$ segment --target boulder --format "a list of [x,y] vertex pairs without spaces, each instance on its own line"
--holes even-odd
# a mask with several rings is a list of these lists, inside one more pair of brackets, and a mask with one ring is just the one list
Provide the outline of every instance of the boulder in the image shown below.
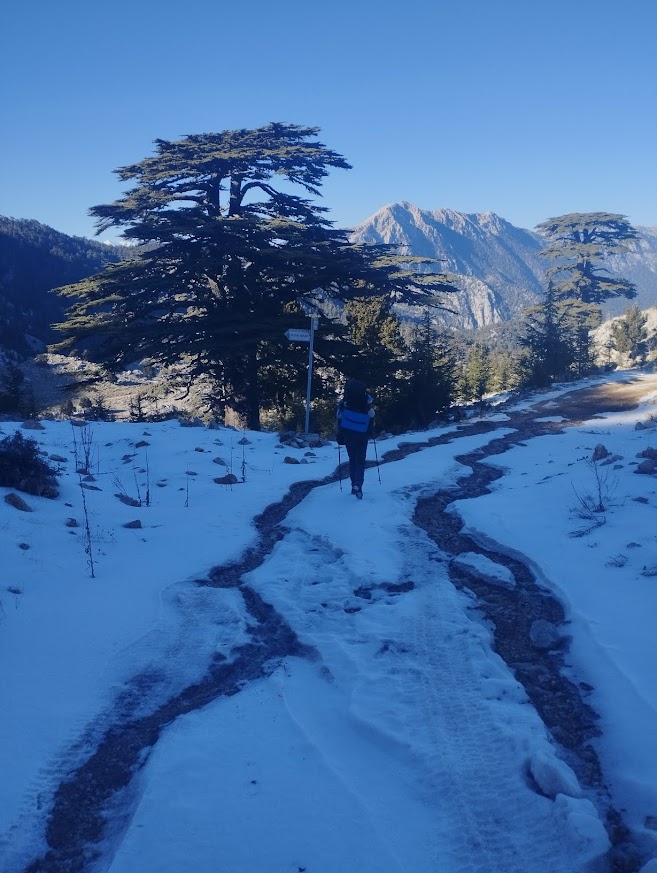
[[234,484],[238,484],[239,480],[233,473],[229,473],[224,476],[215,478],[214,477],[214,482],[218,484],[230,485]]
[[26,503],[24,499],[14,492],[10,492],[3,498],[7,504],[20,511],[27,512],[33,512],[32,508]]
[[595,446],[592,456],[592,461],[597,462],[606,458],[611,454],[607,448],[601,443]]
[[138,499],[132,498],[125,494],[118,493],[114,496],[126,505],[133,507],[140,507],[141,503]]
[[557,647],[561,641],[562,637],[557,627],[553,624],[543,619],[538,619],[532,623],[530,630],[530,640],[534,648],[545,650],[551,649]]

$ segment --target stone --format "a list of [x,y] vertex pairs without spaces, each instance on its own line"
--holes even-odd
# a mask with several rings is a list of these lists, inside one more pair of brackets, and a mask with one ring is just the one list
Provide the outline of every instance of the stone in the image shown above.
[[289,464],[299,464],[300,462],[299,460],[293,457],[289,456],[285,456],[283,460],[284,463]]
[[222,458],[218,456],[219,457],[217,457],[213,459],[213,463],[226,467],[228,466],[223,458]]
[[28,419],[23,422],[21,426],[23,429],[34,430],[45,430],[45,428],[40,421],[33,419]]
[[592,456],[592,461],[595,462],[602,460],[607,457],[611,454],[607,448],[601,443],[600,443],[595,446]]
[[237,484],[239,481],[237,477],[232,473],[228,473],[227,475],[220,477],[214,478],[214,482],[218,484],[223,484],[228,485]]
[[134,498],[132,498],[125,494],[118,493],[114,496],[126,505],[133,507],[137,507],[141,506],[141,502]]
[[74,518],[71,517],[66,520],[65,525],[66,527],[71,528],[75,528],[79,527],[78,521]]
[[67,462],[68,459],[58,454],[49,454],[49,459],[55,462],[59,463],[63,463]]
[[657,461],[651,459],[647,459],[638,464],[634,472],[638,474],[642,474],[649,475],[653,474],[657,469]]
[[30,549],[30,548],[29,544],[25,543],[19,543],[18,546],[20,549],[25,551]]
[[653,460],[657,461],[657,449],[652,448],[648,447],[637,454],[637,457]]
[[142,524],[140,519],[136,519],[134,520],[123,524],[123,527],[127,529],[142,529]]
[[141,440],[135,444],[135,448],[140,448],[149,446],[150,444],[149,442],[145,440]]
[[561,641],[561,635],[557,627],[553,624],[543,619],[538,619],[532,623],[530,630],[530,639],[533,646],[538,649],[545,650],[555,648]]
[[11,492],[4,496],[4,499],[7,504],[20,511],[27,512],[33,512],[32,508],[18,495],[13,492]]
[[248,438],[244,437],[238,441],[239,446],[240,445],[249,445],[252,443],[251,442]]

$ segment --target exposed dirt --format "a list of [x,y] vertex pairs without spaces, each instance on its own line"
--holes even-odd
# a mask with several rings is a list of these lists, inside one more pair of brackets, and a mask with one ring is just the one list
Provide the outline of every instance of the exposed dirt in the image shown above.
[[[431,445],[450,443],[464,436],[514,427],[514,433],[491,441],[483,449],[458,458],[473,470],[454,487],[418,502],[415,519],[447,554],[455,556],[465,551],[479,552],[511,569],[518,586],[510,592],[490,587],[464,569],[451,566],[452,582],[476,592],[482,610],[495,624],[495,647],[521,682],[554,737],[566,751],[582,782],[590,788],[604,808],[615,849],[609,867],[619,873],[638,869],[627,834],[606,793],[603,774],[589,740],[597,734],[595,715],[584,699],[585,691],[562,678],[563,650],[540,652],[528,644],[530,622],[542,616],[557,626],[564,620],[560,603],[539,587],[521,556],[505,554],[501,548],[483,545],[462,534],[459,517],[442,511],[452,501],[485,493],[488,484],[503,473],[484,464],[485,458],[502,453],[514,444],[588,420],[597,412],[632,408],[641,397],[657,388],[657,376],[653,382],[631,381],[574,391],[557,400],[538,403],[529,411],[511,414],[508,421],[466,423],[451,433],[420,443],[407,444],[381,458],[384,465]],[[61,782],[55,794],[46,827],[47,853],[31,863],[24,873],[85,873],[99,857],[101,843],[109,828],[120,829],[125,812],[110,811],[130,803],[130,787],[165,728],[179,716],[202,707],[216,699],[236,694],[248,681],[267,675],[282,658],[292,655],[313,656],[279,614],[242,580],[263,562],[286,532],[282,525],[289,511],[303,500],[312,489],[338,479],[337,473],[322,480],[296,484],[282,500],[266,509],[255,521],[259,536],[257,544],[235,562],[214,568],[207,579],[198,580],[199,585],[239,587],[252,620],[250,642],[240,647],[235,660],[229,663],[218,657],[203,678],[145,716],[137,716],[148,688],[147,678],[137,676],[118,700],[111,720],[90,731],[99,737],[86,761]],[[568,420],[562,424],[536,421],[544,416],[562,416]]]

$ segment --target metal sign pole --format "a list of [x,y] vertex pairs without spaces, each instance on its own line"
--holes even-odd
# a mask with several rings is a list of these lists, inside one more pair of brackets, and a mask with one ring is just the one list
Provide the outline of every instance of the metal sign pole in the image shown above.
[[305,422],[305,436],[309,433],[310,404],[313,361],[314,332],[317,326],[318,319],[315,317],[311,317],[311,324],[309,342],[309,352],[308,377],[306,399]]

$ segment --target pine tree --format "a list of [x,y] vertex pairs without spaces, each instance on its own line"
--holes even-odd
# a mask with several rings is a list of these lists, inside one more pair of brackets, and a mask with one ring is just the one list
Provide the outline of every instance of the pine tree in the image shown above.
[[451,405],[455,394],[455,364],[454,353],[447,334],[436,328],[430,311],[426,310],[420,323],[414,330],[407,367],[408,375],[406,390],[409,425],[426,426]]
[[484,396],[490,388],[491,370],[489,350],[484,346],[477,344],[470,349],[463,373],[461,393],[464,398],[482,404]]
[[540,255],[553,262],[546,272],[552,282],[555,300],[563,303],[570,313],[570,318],[576,329],[574,362],[577,375],[582,376],[594,365],[589,332],[601,321],[600,306],[604,301],[620,297],[633,298],[636,294],[635,286],[627,280],[610,276],[608,271],[602,264],[606,255],[628,251],[626,243],[637,238],[638,234],[623,215],[599,212],[582,214],[574,213],[550,219],[538,225],[537,229],[549,243]]
[[576,359],[576,332],[567,309],[557,303],[553,283],[549,282],[543,303],[525,310],[524,332],[519,339],[519,344],[527,351],[523,361],[523,381],[528,384],[540,387],[548,386],[555,380],[566,378]]
[[[387,246],[350,246],[346,231],[332,229],[324,209],[303,196],[287,192],[290,187],[316,197],[330,168],[350,168],[343,157],[316,140],[317,128],[274,123],[261,128],[186,136],[179,141],[156,140],[156,155],[117,170],[120,180],[134,185],[114,204],[93,207],[99,233],[120,226],[126,239],[143,246],[136,259],[110,267],[98,275],[59,290],[74,301],[59,328],[66,337],[56,348],[63,351],[77,350],[115,370],[146,357],[161,365],[183,363],[190,382],[203,375],[215,386],[215,402],[233,423],[255,428],[259,427],[261,373],[295,354],[282,336],[288,327],[306,327],[306,317],[295,323],[290,306],[302,314],[318,298],[350,299],[376,292],[384,296],[455,290],[440,276],[420,277],[385,260]],[[318,355],[323,351],[318,337]]]

